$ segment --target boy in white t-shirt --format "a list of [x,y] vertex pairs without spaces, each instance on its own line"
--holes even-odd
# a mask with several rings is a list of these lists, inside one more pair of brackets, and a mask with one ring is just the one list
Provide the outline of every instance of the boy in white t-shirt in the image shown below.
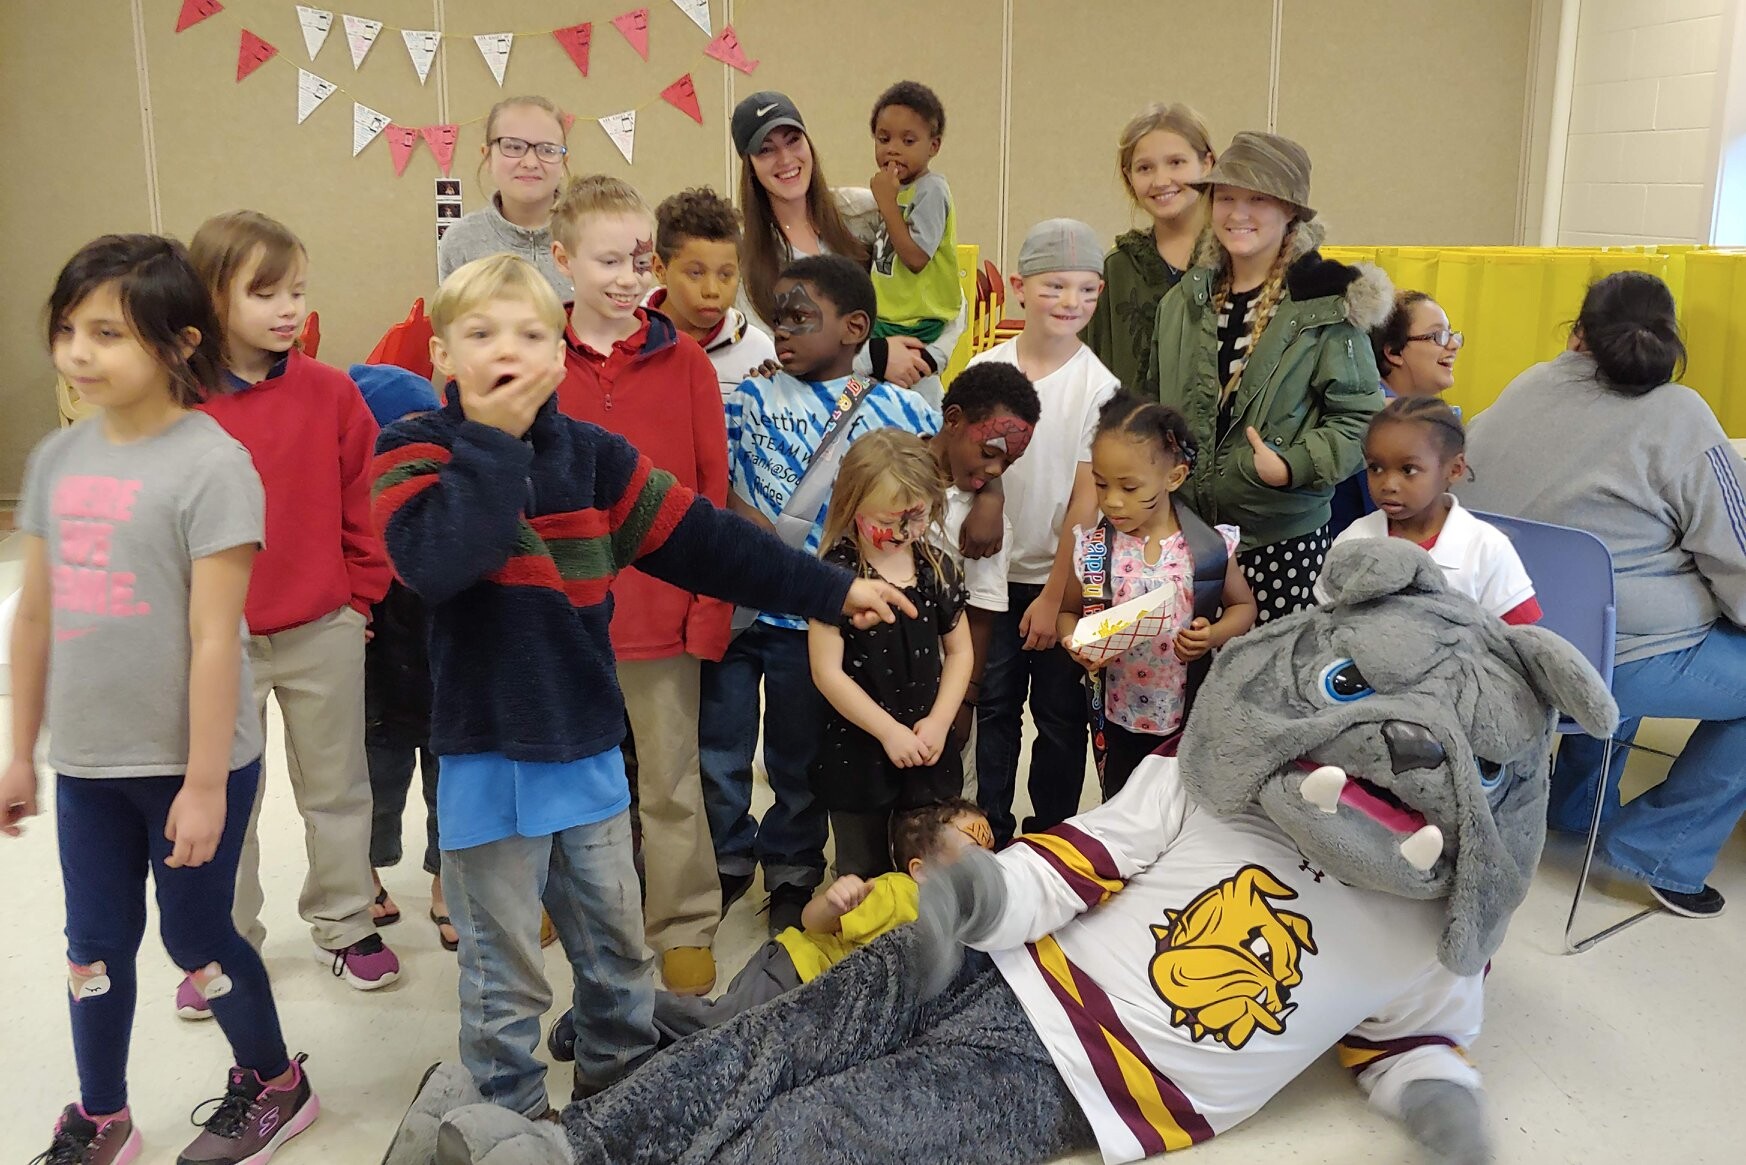
[[1048,828],[1077,813],[1086,764],[1089,718],[1082,670],[1057,642],[1056,620],[1072,565],[1071,537],[1063,553],[1062,532],[1096,522],[1097,502],[1090,469],[1090,447],[1101,407],[1120,387],[1116,378],[1080,340],[1102,290],[1103,246],[1094,229],[1074,219],[1050,219],[1032,228],[1021,247],[1013,288],[1027,315],[1021,335],[973,359],[971,367],[997,362],[1017,366],[1034,384],[1040,403],[1040,419],[1027,456],[1004,476],[1005,513],[1013,531],[1008,552],[1008,608],[991,630],[977,716],[978,798],[1001,844],[1016,831],[1012,808],[1020,740],[1021,711],[1027,696],[1036,732],[1028,783],[1033,809],[1024,831]]
[[985,557],[971,560],[960,553],[963,526],[976,498],[993,482],[999,481],[1031,444],[1040,411],[1038,396],[1030,381],[1013,365],[991,362],[967,369],[953,381],[945,401],[941,431],[928,441],[943,473],[950,479],[943,523],[929,530],[929,541],[953,558],[962,574],[969,597],[967,608],[973,651],[972,676],[964,705],[954,726],[954,736],[964,741],[964,796],[973,798],[977,786],[973,726],[990,639],[999,616],[1009,611],[1008,562],[1013,536],[1010,520],[1002,516],[1003,537],[1000,548]]
[[[1450,588],[1467,595],[1508,624],[1533,624],[1542,616],[1532,582],[1508,536],[1468,511],[1446,490],[1467,475],[1464,426],[1454,409],[1436,397],[1398,397],[1371,419],[1364,443],[1367,485],[1378,509],[1357,520],[1339,535],[1333,546],[1359,539],[1394,537],[1409,539],[1428,551],[1443,570]],[[1326,599],[1319,580],[1315,592],[1318,603]]]

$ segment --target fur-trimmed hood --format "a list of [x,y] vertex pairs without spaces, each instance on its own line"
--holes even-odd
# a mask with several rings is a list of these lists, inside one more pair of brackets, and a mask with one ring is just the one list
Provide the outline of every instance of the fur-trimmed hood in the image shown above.
[[[1346,305],[1345,315],[1350,324],[1367,333],[1384,323],[1392,310],[1394,297],[1393,283],[1381,269],[1370,263],[1347,264],[1322,257],[1319,248],[1325,240],[1326,226],[1321,218],[1297,222],[1286,243],[1288,268],[1286,282],[1289,299],[1300,303],[1331,296],[1343,297]],[[1214,274],[1213,284],[1229,265],[1229,257],[1209,223],[1196,244],[1194,264]]]

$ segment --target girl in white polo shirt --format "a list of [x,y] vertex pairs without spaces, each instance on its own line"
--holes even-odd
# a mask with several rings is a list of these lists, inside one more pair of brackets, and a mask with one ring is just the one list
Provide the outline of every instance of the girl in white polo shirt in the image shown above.
[[[1451,588],[1470,597],[1509,624],[1532,624],[1542,616],[1533,585],[1512,544],[1501,531],[1469,513],[1447,489],[1467,475],[1464,426],[1454,409],[1436,397],[1398,397],[1371,419],[1364,442],[1367,482],[1378,509],[1353,523],[1334,542],[1335,547],[1357,538],[1407,537],[1428,551],[1443,570]],[[1325,598],[1318,582],[1317,600]]]

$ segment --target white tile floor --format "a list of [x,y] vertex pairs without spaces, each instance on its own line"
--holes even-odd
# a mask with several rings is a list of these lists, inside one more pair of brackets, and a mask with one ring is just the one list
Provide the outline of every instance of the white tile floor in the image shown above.
[[[1746,847],[1737,836],[1712,880],[1736,903],[1733,915],[1704,924],[1656,916],[1582,957],[1557,953],[1576,857],[1568,842],[1555,843],[1490,977],[1487,1028],[1474,1055],[1488,1076],[1500,1165],[1650,1161],[1738,1165],[1746,1133],[1746,1006],[1746,938],[1738,913],[1746,904]],[[455,1051],[455,964],[423,919],[429,885],[413,863],[389,872],[386,882],[407,916],[383,933],[401,954],[405,972],[400,984],[372,995],[351,991],[314,962],[294,905],[304,861],[298,821],[279,773],[264,811],[263,871],[269,890],[267,955],[288,1039],[309,1054],[309,1071],[323,1099],[324,1115],[279,1160],[369,1165],[377,1161],[424,1067]],[[12,1011],[0,1025],[0,1162],[20,1162],[43,1149],[52,1117],[76,1092],[65,1010],[62,911],[51,817],[44,817],[19,841],[0,840],[0,984]],[[139,963],[142,994],[132,1050],[132,1101],[147,1144],[146,1165],[168,1165],[193,1133],[186,1114],[199,1100],[221,1093],[228,1057],[216,1025],[180,1022],[170,1006],[178,976],[152,936]],[[1246,1125],[1195,1150],[1192,1161],[1421,1162],[1399,1130],[1371,1114],[1331,1057],[1320,1062]],[[726,919],[718,948],[725,980],[764,938],[757,890]],[[567,972],[555,948],[547,957],[554,983],[567,984]],[[409,815],[407,838],[417,838],[421,825]],[[269,757],[280,755],[276,718]],[[567,1089],[567,1076],[557,1074],[552,1091]]]

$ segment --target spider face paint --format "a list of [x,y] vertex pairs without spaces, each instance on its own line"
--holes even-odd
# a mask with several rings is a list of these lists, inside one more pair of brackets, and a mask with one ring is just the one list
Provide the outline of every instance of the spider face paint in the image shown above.
[[923,506],[916,506],[900,512],[893,516],[879,515],[874,517],[889,520],[879,521],[858,512],[855,519],[858,534],[876,550],[885,550],[906,546],[920,540],[925,534],[928,510]]
[[812,289],[805,282],[783,279],[773,289],[776,307],[772,326],[777,358],[786,372],[801,379],[829,379],[837,365],[846,363],[844,341],[839,317],[832,304],[812,294]]
[[1019,417],[1005,413],[990,416],[969,426],[968,433],[979,444],[1005,453],[1008,461],[1017,459],[1029,445],[1033,434],[1033,427]]

